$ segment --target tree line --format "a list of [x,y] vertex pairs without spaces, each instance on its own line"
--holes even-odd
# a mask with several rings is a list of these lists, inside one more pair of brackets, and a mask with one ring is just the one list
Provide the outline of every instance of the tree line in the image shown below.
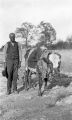
[[[25,48],[32,47],[33,47],[33,42],[35,47],[37,44],[44,45],[49,49],[72,49],[72,36],[67,37],[66,41],[64,42],[63,40],[59,40],[57,43],[53,44],[54,41],[56,41],[56,31],[54,27],[48,22],[41,21],[37,26],[33,25],[32,23],[26,22],[22,23],[21,26],[16,28],[15,32],[16,38],[20,38],[24,40],[23,41],[22,48],[27,47]],[[4,47],[3,45],[0,49],[0,51],[2,51]]]
[[53,43],[56,39],[56,31],[54,27],[49,23],[47,22],[42,21],[36,26],[30,23],[26,22],[22,23],[21,27],[17,28],[16,29],[15,34],[16,32],[16,37],[21,37],[25,40],[24,41],[23,49],[26,45],[26,47],[31,46],[32,48],[31,43],[35,42],[36,44],[34,45],[41,44],[39,45],[44,45],[49,49],[72,49],[72,36],[67,37],[66,41],[60,40],[56,43],[54,45]]

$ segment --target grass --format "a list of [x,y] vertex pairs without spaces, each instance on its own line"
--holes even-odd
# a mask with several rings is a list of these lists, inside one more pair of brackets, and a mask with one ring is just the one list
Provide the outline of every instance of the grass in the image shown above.
[[61,66],[61,72],[64,73],[71,75],[72,75],[72,50],[58,50],[58,53],[60,53],[62,57],[61,60],[62,61]]

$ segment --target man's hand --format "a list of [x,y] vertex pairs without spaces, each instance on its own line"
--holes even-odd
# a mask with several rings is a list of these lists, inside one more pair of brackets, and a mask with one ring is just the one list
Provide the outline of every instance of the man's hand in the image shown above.
[[21,67],[21,61],[19,61],[18,69],[19,68]]

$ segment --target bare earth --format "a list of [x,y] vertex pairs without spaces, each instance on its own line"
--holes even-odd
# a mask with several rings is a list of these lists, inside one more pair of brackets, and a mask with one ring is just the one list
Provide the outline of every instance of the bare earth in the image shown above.
[[23,86],[21,82],[20,85],[18,80],[18,86],[19,94],[12,94],[8,96],[5,95],[6,89],[6,84],[7,80],[0,74],[0,120],[72,120],[72,94],[71,96],[72,92],[72,84],[71,84],[66,88],[57,86],[53,88],[49,91],[45,92],[42,97],[39,97],[38,94],[38,87],[34,88],[36,89],[31,88],[29,91],[25,91],[23,88]]

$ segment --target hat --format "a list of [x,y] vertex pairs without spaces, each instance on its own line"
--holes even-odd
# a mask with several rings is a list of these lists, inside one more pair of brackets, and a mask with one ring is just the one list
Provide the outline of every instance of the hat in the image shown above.
[[7,67],[2,71],[2,75],[7,78],[8,78]]

